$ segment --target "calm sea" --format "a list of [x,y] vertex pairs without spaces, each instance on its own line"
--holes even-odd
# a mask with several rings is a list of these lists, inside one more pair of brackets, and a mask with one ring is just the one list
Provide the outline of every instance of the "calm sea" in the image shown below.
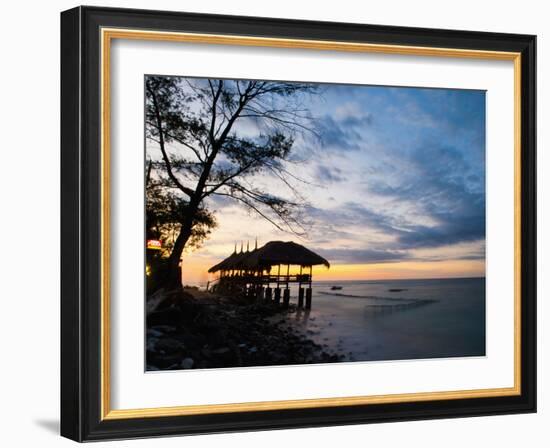
[[485,278],[452,279],[368,281],[316,282],[313,286],[313,303],[311,312],[299,311],[291,316],[293,325],[319,344],[345,355],[347,361],[395,360],[448,357],[485,356],[486,315],[485,310]]

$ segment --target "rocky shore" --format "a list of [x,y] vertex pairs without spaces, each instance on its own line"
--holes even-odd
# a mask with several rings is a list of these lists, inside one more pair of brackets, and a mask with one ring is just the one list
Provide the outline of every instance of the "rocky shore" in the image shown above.
[[168,293],[162,290],[147,299],[147,307],[146,362],[148,371],[232,367],[281,365],[337,362],[343,359],[341,355],[332,353],[296,331],[288,323],[286,318],[289,313],[296,313],[294,305],[286,309],[275,304],[259,303],[251,303],[246,299],[239,297],[228,297],[210,294],[193,288]]

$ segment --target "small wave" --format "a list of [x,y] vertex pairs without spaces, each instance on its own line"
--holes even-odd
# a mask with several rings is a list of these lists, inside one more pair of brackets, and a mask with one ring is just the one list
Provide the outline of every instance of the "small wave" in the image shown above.
[[333,296],[371,301],[376,303],[364,304],[364,311],[369,314],[383,314],[392,313],[398,311],[403,311],[425,306],[439,301],[438,300],[432,299],[403,298],[375,296],[369,295],[357,295],[351,294],[320,291],[319,293],[328,296]]
[[374,310],[379,309],[386,309],[390,308],[394,310],[404,309],[408,309],[422,306],[437,302],[437,300],[429,299],[414,299],[406,303],[388,304],[375,304],[365,305],[365,308],[374,309]]
[[364,299],[375,300],[392,301],[407,302],[419,300],[424,300],[422,299],[401,298],[391,297],[386,297],[367,295],[358,295],[343,293],[337,293],[325,291],[320,291],[317,293],[324,295],[329,295],[341,297],[355,298]]

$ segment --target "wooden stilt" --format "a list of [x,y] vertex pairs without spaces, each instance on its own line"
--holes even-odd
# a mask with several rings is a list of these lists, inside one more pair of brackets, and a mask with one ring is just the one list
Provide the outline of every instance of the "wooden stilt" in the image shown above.
[[283,294],[283,303],[285,307],[288,307],[290,302],[290,291],[288,287],[284,289]]
[[287,269],[286,282],[286,287],[288,290],[289,286],[289,273],[290,265],[287,265]]
[[302,283],[303,267],[304,266],[300,265],[300,272],[298,282],[298,308],[302,308],[304,304],[304,291],[302,287]]
[[306,291],[306,309],[311,309],[312,303],[312,266],[310,266],[309,285],[308,289]]
[[300,286],[298,292],[298,307],[301,308],[304,306],[304,288]]

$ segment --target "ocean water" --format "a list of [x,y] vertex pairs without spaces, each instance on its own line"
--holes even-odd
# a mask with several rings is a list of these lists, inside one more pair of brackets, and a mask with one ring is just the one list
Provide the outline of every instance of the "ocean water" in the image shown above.
[[[312,309],[308,311],[300,310],[290,315],[291,325],[325,348],[344,355],[346,361],[395,360],[452,357],[485,356],[486,321],[485,302],[485,278],[462,278],[457,279],[319,282],[313,283]],[[338,290],[331,290],[333,285],[341,286]],[[294,303],[297,292],[292,290]]]

